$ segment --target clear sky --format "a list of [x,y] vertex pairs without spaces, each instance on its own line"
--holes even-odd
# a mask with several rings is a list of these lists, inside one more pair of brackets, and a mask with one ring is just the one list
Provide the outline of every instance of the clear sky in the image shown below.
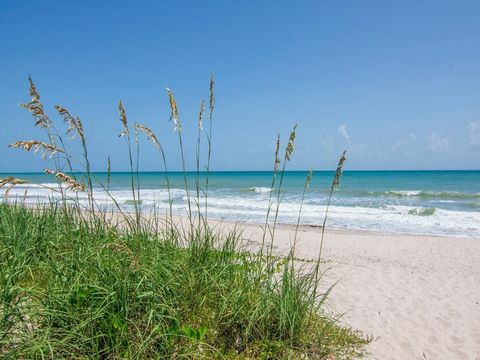
[[[83,119],[95,170],[104,170],[107,156],[112,156],[112,170],[127,170],[126,150],[117,135],[121,129],[117,108],[118,99],[124,100],[129,119],[151,127],[164,145],[171,169],[179,169],[179,153],[171,125],[165,87],[170,87],[176,95],[183,124],[188,163],[193,167],[198,108],[202,99],[208,99],[208,84],[211,71],[216,75],[216,105],[213,141],[213,169],[218,170],[267,170],[271,168],[276,133],[280,132],[285,141],[292,125],[298,122],[297,149],[290,169],[333,169],[342,149],[348,146],[350,155],[346,169],[480,169],[480,1],[319,1],[242,1],[49,1],[0,0],[0,171],[37,171],[43,169],[38,156],[7,148],[8,143],[22,139],[41,138],[41,132],[32,126],[32,118],[17,104],[28,101],[27,74],[31,74],[52,118],[61,122],[52,106],[58,103]],[[149,142],[142,146],[141,170],[161,170],[158,154]]]

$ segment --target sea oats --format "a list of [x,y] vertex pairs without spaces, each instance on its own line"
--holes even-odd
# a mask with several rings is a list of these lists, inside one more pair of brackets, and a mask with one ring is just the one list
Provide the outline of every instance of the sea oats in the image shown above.
[[129,136],[129,131],[126,113],[122,102],[120,99],[118,107],[119,111],[120,119],[123,125],[123,130],[119,135],[119,137],[128,136]]
[[14,148],[20,148],[26,151],[30,151],[33,147],[35,153],[40,150],[43,158],[50,157],[57,153],[64,153],[64,150],[53,145],[35,140],[31,140],[29,141],[18,141],[9,145],[9,147]]
[[32,98],[29,103],[20,104],[20,106],[30,111],[35,120],[35,126],[38,126],[42,128],[49,128],[53,126],[53,123],[45,113],[44,110],[43,105],[40,101],[40,96],[36,90],[35,86],[31,77],[29,76],[28,78],[30,86],[29,87],[29,93]]
[[205,111],[205,100],[203,100],[201,104],[200,110],[199,112],[198,123],[199,131],[203,131],[203,119]]
[[68,126],[66,134],[68,135],[71,134],[71,138],[75,138],[75,132],[80,138],[83,142],[85,140],[84,136],[83,127],[82,123],[79,117],[74,118],[69,112],[68,110],[58,105],[54,105],[59,114],[63,117],[64,121]]
[[210,84],[209,89],[210,91],[209,104],[210,113],[209,116],[211,120],[212,116],[214,109],[214,105],[215,101],[214,96],[214,76],[215,75],[211,74]]
[[70,114],[68,110],[58,105],[54,106],[58,113],[63,117],[64,121],[64,123],[68,125],[68,127],[66,133],[67,135],[71,135],[72,139],[75,135],[76,134],[72,132],[77,129],[76,128],[76,121],[74,117]]
[[134,126],[134,128],[141,132],[145,133],[150,140],[159,148],[161,147],[161,145],[158,139],[151,129],[143,125],[135,123]]
[[286,148],[285,155],[285,160],[289,161],[293,152],[295,148],[295,144],[296,132],[297,124],[295,124],[291,133],[290,134],[289,140]]
[[347,150],[345,150],[342,154],[339,160],[336,171],[335,176],[333,182],[333,187],[337,187],[340,185],[340,181],[343,171],[343,167],[345,162],[347,158],[346,156]]
[[138,129],[135,125],[137,124],[135,123],[134,122],[134,127],[133,125],[135,132],[135,144],[139,145],[137,144],[139,144],[138,139],[138,133],[139,133]]
[[38,100],[36,101],[40,100],[40,96],[38,92],[36,91],[36,87],[33,82],[32,78],[29,74],[28,78],[29,82],[29,94],[32,98],[33,99]]
[[69,189],[75,192],[84,192],[85,190],[85,185],[76,181],[64,173],[61,172],[48,169],[44,169],[45,174],[49,175],[53,174],[57,179],[66,185],[66,189],[68,190]]
[[167,94],[168,94],[171,112],[170,120],[173,120],[174,124],[174,133],[176,130],[181,131],[182,127],[179,116],[177,104],[174,96],[172,91],[168,88],[166,88]]
[[275,153],[274,174],[273,172],[274,177],[278,171],[280,163],[279,153],[280,145],[280,134],[278,134],[277,137]]
[[210,111],[209,116],[209,130],[206,135],[208,144],[208,152],[207,163],[206,167],[207,173],[205,185],[205,220],[207,219],[208,209],[208,196],[209,180],[210,166],[212,147],[212,119],[214,108],[215,103],[214,92],[214,77],[213,72],[211,75],[209,89],[210,93],[209,100],[209,107]]
[[0,188],[6,187],[7,185],[6,190],[4,193],[4,197],[7,198],[8,196],[9,191],[15,186],[18,185],[25,184],[28,182],[27,181],[10,176],[5,178],[0,178]]
[[332,196],[334,189],[340,185],[340,180],[342,175],[343,169],[344,164],[347,158],[346,156],[347,150],[345,150],[342,154],[339,160],[333,181],[329,192],[322,228],[320,244],[316,267],[315,276],[315,289],[314,293],[316,292],[317,282],[319,274],[319,269],[322,252],[326,225],[327,220]]

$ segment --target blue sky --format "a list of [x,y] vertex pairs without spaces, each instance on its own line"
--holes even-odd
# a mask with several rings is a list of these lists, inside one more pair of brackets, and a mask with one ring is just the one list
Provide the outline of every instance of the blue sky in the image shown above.
[[[350,155],[346,169],[480,169],[480,1],[180,1],[42,1],[0,0],[0,117],[3,125],[0,134],[0,172],[42,170],[39,156],[7,148],[7,144],[20,139],[42,138],[42,132],[32,126],[32,118],[17,104],[28,101],[27,74],[31,74],[52,118],[62,125],[52,106],[58,103],[82,118],[87,135],[94,169],[104,170],[108,154],[112,159],[112,170],[127,170],[126,148],[117,136],[121,129],[117,108],[118,99],[124,100],[129,119],[152,127],[165,147],[170,168],[179,169],[180,161],[176,137],[172,130],[165,87],[171,88],[176,95],[183,124],[188,164],[193,168],[198,107],[202,99],[207,99],[210,72],[216,75],[216,105],[213,141],[213,168],[217,170],[264,170],[271,169],[275,137],[279,131],[285,141],[292,124],[298,123],[297,150],[289,169],[333,169],[342,149],[348,146]],[[158,154],[146,141],[141,150],[141,170],[161,170]]]

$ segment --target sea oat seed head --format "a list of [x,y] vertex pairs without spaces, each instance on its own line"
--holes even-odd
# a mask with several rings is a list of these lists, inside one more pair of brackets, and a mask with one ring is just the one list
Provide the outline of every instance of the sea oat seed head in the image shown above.
[[138,139],[138,132],[139,132],[137,127],[135,125],[137,125],[137,123],[134,123],[135,136],[135,144],[139,144]]
[[8,184],[8,185],[5,192],[4,193],[4,197],[7,198],[9,192],[14,186],[27,183],[27,181],[10,176],[6,178],[0,178],[0,188],[2,188]]
[[212,72],[211,76],[209,90],[210,90],[209,105],[210,112],[209,117],[211,120],[214,109],[214,105],[215,101],[214,96],[214,76]]
[[67,190],[69,189],[74,192],[84,192],[85,190],[85,185],[81,183],[76,182],[76,181],[67,175],[61,172],[48,169],[44,169],[45,174],[49,175],[52,174],[61,182],[65,184]]
[[280,134],[278,134],[277,137],[275,152],[275,156],[274,171],[273,175],[275,176],[278,170],[280,163],[279,153],[280,145]]
[[29,86],[29,94],[32,98],[32,100],[35,100],[39,101],[40,100],[40,96],[36,90],[35,83],[34,85],[33,80],[31,76],[31,75],[28,76]]
[[168,88],[166,88],[167,94],[168,94],[171,112],[170,120],[173,120],[174,124],[174,133],[176,130],[180,131],[182,130],[182,126],[179,117],[178,109],[176,101],[172,91]]
[[143,125],[139,124],[136,123],[134,126],[136,130],[137,130],[146,134],[149,139],[159,148],[161,147],[161,145],[158,139],[151,129]]
[[203,131],[203,118],[205,110],[205,100],[202,100],[202,101],[199,114],[199,122],[198,120],[199,131]]
[[32,140],[28,141],[18,141],[9,145],[9,147],[14,148],[20,148],[26,151],[30,151],[33,147],[35,153],[40,150],[42,154],[42,158],[51,157],[57,153],[64,153],[64,150],[53,145],[41,142],[37,140]]
[[344,150],[339,160],[336,171],[333,183],[333,187],[337,187],[340,185],[340,181],[343,171],[343,167],[345,162],[347,158],[346,156],[347,150]]
[[79,136],[82,141],[85,141],[82,122],[81,121],[79,117],[74,118],[67,109],[64,108],[58,105],[54,105],[58,113],[63,117],[64,123],[68,125],[68,127],[66,133],[67,135],[71,134],[71,138],[74,139],[75,137],[75,133]]
[[121,100],[120,99],[118,107],[119,111],[120,119],[123,125],[123,130],[119,135],[119,137],[128,136],[129,136],[129,132],[127,118],[126,114],[125,109]]
[[75,120],[70,114],[67,109],[64,108],[58,105],[54,106],[58,113],[63,117],[64,121],[68,126],[66,133],[68,135],[73,132],[72,136],[70,137],[74,138],[75,134],[74,135],[73,130],[75,130],[76,126],[75,125]]
[[35,120],[35,126],[38,126],[42,128],[49,128],[53,126],[53,123],[45,113],[43,108],[43,104],[40,101],[40,96],[36,90],[35,86],[30,75],[28,78],[29,82],[29,93],[32,98],[30,102],[24,104],[20,104],[20,106],[26,109],[31,113]]
[[82,141],[85,141],[85,137],[83,129],[83,125],[81,120],[77,115],[76,120],[76,124],[77,128],[76,129]]
[[286,161],[289,161],[293,152],[295,148],[295,144],[296,132],[297,124],[295,124],[290,135],[288,143],[286,149],[285,153],[285,157],[284,157]]

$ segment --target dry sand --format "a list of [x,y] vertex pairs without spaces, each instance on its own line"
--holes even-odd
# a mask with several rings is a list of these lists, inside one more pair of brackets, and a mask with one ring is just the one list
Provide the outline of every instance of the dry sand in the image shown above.
[[[324,288],[335,285],[327,303],[327,310],[334,314],[344,313],[342,320],[344,324],[375,338],[368,347],[367,359],[424,360],[454,360],[459,359],[480,360],[480,239],[413,235],[400,235],[361,231],[346,231],[326,229],[321,259],[325,260],[322,271],[328,268],[327,275],[322,278]],[[322,228],[300,225],[297,241],[296,258],[317,259]],[[258,249],[263,233],[261,225],[253,223],[236,223],[209,220],[209,224],[221,232],[228,232],[234,228],[242,230],[242,238],[244,245],[251,249]],[[291,225],[278,225],[275,235],[274,252],[279,255],[287,255],[292,244],[295,228]],[[188,226],[185,218],[175,217],[174,221],[183,227]]]
[[[384,234],[369,232],[358,232],[326,230],[323,257],[329,260],[324,266],[331,268],[324,279],[324,285],[331,285],[338,280],[328,304],[330,311],[345,313],[344,323],[376,338],[368,347],[369,359],[480,359],[480,239]],[[318,252],[321,229],[304,226],[299,229],[297,256],[307,259],[315,259]],[[276,232],[275,249],[278,254],[287,254],[293,234],[294,226],[281,225]],[[262,231],[258,225],[244,224],[243,240],[253,245],[261,238]]]

